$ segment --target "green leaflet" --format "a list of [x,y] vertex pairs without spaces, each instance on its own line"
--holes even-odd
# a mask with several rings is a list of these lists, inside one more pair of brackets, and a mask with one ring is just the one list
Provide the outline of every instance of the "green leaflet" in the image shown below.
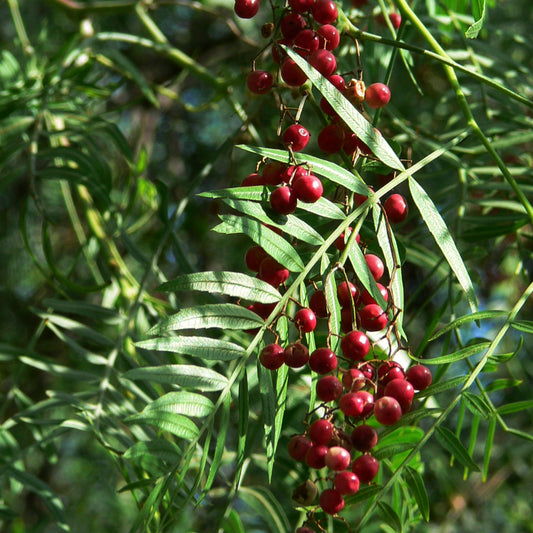
[[440,365],[453,363],[472,356],[483,351],[489,347],[492,343],[485,341],[461,349],[451,354],[429,359],[424,359],[412,358],[415,360],[426,365]]
[[181,415],[166,411],[150,411],[128,417],[124,422],[132,424],[148,424],[156,426],[159,430],[167,431],[178,437],[188,440],[193,440],[199,435],[199,431],[196,425],[189,419]]
[[425,521],[429,521],[430,513],[430,509],[429,498],[421,475],[413,467],[406,466],[404,478],[410,490],[414,497],[418,507]]
[[479,468],[470,456],[466,449],[453,432],[446,428],[438,427],[436,429],[435,435],[440,444],[448,451],[464,466],[474,471],[479,471]]
[[281,297],[278,291],[270,285],[263,281],[239,272],[215,271],[201,272],[186,274],[159,286],[158,290],[167,291],[185,291],[194,290],[212,293],[220,293],[226,295],[264,303],[273,303],[278,301]]
[[194,417],[204,417],[209,415],[214,409],[214,404],[210,399],[200,394],[186,391],[178,391],[167,393],[146,406],[143,411],[144,415],[153,412],[162,412],[162,411]]

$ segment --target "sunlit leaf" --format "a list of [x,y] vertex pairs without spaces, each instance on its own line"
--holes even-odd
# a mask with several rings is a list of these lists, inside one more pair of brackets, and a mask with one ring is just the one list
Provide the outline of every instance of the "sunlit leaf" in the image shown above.
[[208,398],[200,394],[185,391],[169,392],[151,403],[149,403],[142,412],[146,414],[152,411],[165,411],[192,417],[204,417],[210,414],[214,408],[213,402]]

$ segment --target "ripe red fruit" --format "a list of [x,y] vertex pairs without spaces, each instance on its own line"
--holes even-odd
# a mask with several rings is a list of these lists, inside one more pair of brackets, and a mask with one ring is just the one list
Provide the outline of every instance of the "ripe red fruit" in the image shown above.
[[265,319],[268,318],[268,317],[275,307],[276,303],[269,304],[259,303],[261,302],[257,302],[253,304],[253,311],[260,316]]
[[354,133],[349,132],[345,137],[345,140],[343,146],[343,150],[347,155],[351,155],[355,154],[357,150],[363,154],[371,154],[372,150]]
[[337,287],[337,296],[339,303],[342,307],[347,307],[351,306],[353,301],[354,306],[356,306],[358,301],[359,295],[359,290],[356,285],[350,282],[344,281],[339,283]]
[[334,55],[331,51],[323,49],[319,49],[309,55],[308,62],[326,78],[332,75],[335,71],[337,67],[337,63],[336,59]]
[[363,402],[363,411],[360,417],[365,418],[371,415],[373,411],[374,405],[374,396],[370,392],[363,390],[357,390],[356,394]]
[[335,400],[339,398],[342,394],[343,390],[343,386],[340,380],[336,376],[328,375],[329,376],[324,376],[317,381],[316,388],[317,396],[321,401],[326,402],[330,402]]
[[398,30],[401,25],[402,19],[400,14],[398,13],[390,13],[389,16],[389,18],[394,28]]
[[414,389],[420,391],[425,389],[431,384],[432,380],[432,375],[430,370],[426,366],[420,365],[416,365],[410,367],[407,371],[406,376],[407,380],[413,385]]
[[345,470],[349,467],[351,460],[350,452],[344,448],[340,446],[334,446],[330,447],[325,457],[325,461],[326,465],[330,470],[337,471],[341,471]]
[[315,0],[289,0],[289,5],[294,12],[299,13],[303,13],[311,9],[312,5],[314,4]]
[[273,77],[271,73],[266,71],[260,70],[256,70],[249,73],[247,79],[247,86],[250,91],[255,94],[264,94],[270,91],[272,87],[273,81]]
[[361,361],[369,353],[370,347],[370,342],[367,336],[362,331],[354,330],[343,337],[341,341],[341,348],[343,355],[349,359],[356,361]]
[[370,304],[363,307],[359,312],[358,317],[360,326],[368,331],[380,331],[386,327],[388,322],[388,317],[385,311],[381,307],[376,304]]
[[268,255],[261,263],[259,273],[259,279],[264,281],[275,287],[277,287],[283,283],[288,279],[290,272],[274,259]]
[[366,379],[364,374],[360,370],[352,368],[343,374],[342,378],[342,382],[345,389],[349,392],[359,391],[361,389],[366,385]]
[[325,445],[314,445],[306,452],[305,463],[311,468],[316,469],[320,469],[325,467],[325,457],[327,453],[329,448]]
[[402,409],[399,403],[396,399],[389,396],[383,396],[376,401],[374,405],[374,415],[376,419],[380,424],[389,426],[394,424],[399,421],[402,415]]
[[295,152],[303,150],[309,141],[310,136],[308,130],[304,127],[298,124],[293,124],[286,129],[283,133],[282,138],[283,143],[286,147],[290,147]]
[[296,313],[294,318],[294,322],[297,328],[303,333],[307,333],[311,332],[316,328],[317,322],[316,315],[312,310],[307,308],[303,308]]
[[272,191],[270,197],[270,204],[273,210],[281,214],[286,215],[292,213],[296,210],[297,204],[297,198],[294,194],[292,190],[289,186],[280,186]]
[[380,280],[384,274],[385,268],[383,261],[377,255],[373,254],[366,254],[364,257],[371,274],[376,282]]
[[264,182],[262,176],[256,173],[252,173],[245,177],[241,184],[241,186],[245,187],[249,186],[264,185]]
[[[364,290],[361,295],[360,300],[363,304],[367,305],[372,304],[377,304],[377,303],[368,290]],[[389,298],[389,293],[387,288],[378,282],[377,285],[378,289],[386,303]]]
[[337,367],[337,358],[334,352],[327,348],[318,348],[312,353],[310,357],[309,364],[311,370],[321,375],[327,374],[332,371]]
[[390,90],[386,84],[380,83],[374,83],[367,87],[365,93],[365,101],[369,107],[373,109],[377,109],[385,106],[389,103],[391,96]]
[[240,18],[246,19],[253,18],[257,13],[259,9],[260,4],[260,0],[235,0],[234,9],[236,15]]
[[[334,245],[339,251],[343,251],[350,236],[352,231],[352,227],[348,227],[346,231],[341,233],[338,238],[334,241]],[[360,236],[358,233],[355,238],[356,239],[356,243],[359,244],[360,242]]]
[[281,45],[290,46],[293,44],[291,39],[282,38],[274,42],[272,48],[271,52],[273,61],[278,64],[287,57],[286,51],[281,48]]
[[334,485],[338,492],[342,495],[346,495],[355,494],[359,489],[360,483],[357,475],[352,472],[347,471],[337,473],[334,479]]
[[366,454],[359,457],[353,462],[352,467],[352,472],[356,474],[362,483],[370,483],[376,476],[378,472],[379,468],[379,462],[373,456]]
[[378,378],[380,383],[384,386],[390,381],[394,379],[405,379],[405,375],[402,366],[398,363],[394,361],[386,361],[379,366],[378,371]]
[[261,173],[263,180],[266,185],[278,185],[282,183],[284,173],[287,167],[286,165],[280,162],[274,161],[276,162],[271,162],[264,165]]
[[314,203],[323,195],[323,186],[321,181],[317,176],[310,174],[307,176],[299,177],[293,181],[292,185],[293,191],[297,198],[298,199],[305,203]]
[[273,370],[277,369],[282,366],[284,362],[283,349],[281,346],[275,343],[273,343],[264,347],[260,354],[259,358],[262,365],[269,370]]
[[331,0],[316,0],[311,9],[312,15],[316,22],[320,24],[330,24],[334,22],[337,18],[338,14],[338,10],[336,4]]
[[303,435],[294,435],[289,441],[287,445],[288,452],[291,458],[297,461],[304,461],[306,456],[307,452],[313,445],[312,441]]
[[246,266],[251,270],[255,272],[259,272],[260,265],[263,260],[269,255],[262,247],[256,245],[252,247],[246,252],[245,259]]
[[322,318],[326,317],[328,313],[326,301],[325,296],[323,291],[317,289],[311,296],[309,302],[309,306],[313,311],[318,318]]
[[294,368],[300,368],[304,366],[308,363],[309,357],[309,352],[308,348],[304,345],[298,342],[289,345],[285,348],[284,353],[284,361],[289,367]]
[[293,59],[289,57],[284,57],[281,67],[281,75],[286,84],[291,86],[298,87],[304,84],[307,80],[307,76],[300,68]]
[[362,398],[354,392],[344,394],[339,401],[339,407],[343,413],[347,416],[354,417],[358,417],[362,414],[364,406]]
[[351,306],[347,307],[343,307],[341,310],[341,331],[344,333],[348,333],[354,329],[354,313]]
[[334,25],[328,24],[324,24],[317,29],[317,33],[320,39],[320,48],[325,48],[328,50],[332,50],[338,47],[340,43],[340,35],[337,29]]
[[357,450],[363,452],[367,452],[371,450],[377,444],[378,440],[378,436],[377,431],[373,427],[366,424],[362,424],[362,425],[355,427],[351,434],[350,438],[353,446]]
[[329,124],[321,130],[317,138],[318,147],[324,152],[328,154],[333,154],[337,153],[342,149],[345,135],[344,130],[339,124]]
[[384,209],[388,219],[392,223],[400,223],[404,221],[407,217],[408,213],[408,205],[405,199],[402,195],[398,194],[393,194],[386,199],[384,205]]
[[331,439],[333,435],[334,427],[328,420],[324,419],[320,419],[315,421],[310,425],[308,434],[310,438],[314,445],[324,445],[328,444]]
[[284,16],[281,20],[280,25],[281,32],[283,36],[287,39],[294,39],[298,33],[306,27],[306,23],[304,18],[298,13],[290,12]]
[[414,387],[409,381],[399,378],[395,378],[388,382],[384,390],[384,395],[389,396],[397,400],[400,405],[403,414],[409,411],[414,397]]
[[332,515],[339,513],[344,507],[345,503],[343,497],[337,489],[325,489],[320,496],[319,501],[320,506],[325,513]]
[[293,47],[296,52],[303,57],[306,57],[317,50],[318,50],[320,43],[319,37],[315,31],[310,29],[306,29],[299,32],[294,39]]

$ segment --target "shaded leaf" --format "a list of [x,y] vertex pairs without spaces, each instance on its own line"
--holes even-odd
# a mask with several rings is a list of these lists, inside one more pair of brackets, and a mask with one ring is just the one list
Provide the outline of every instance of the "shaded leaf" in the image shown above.
[[533,334],[533,321],[527,321],[524,320],[520,321],[512,321],[510,326],[519,331],[525,332],[526,333]]
[[283,508],[270,491],[263,487],[241,487],[239,491],[239,497],[251,507],[265,521],[269,528],[268,530],[273,533],[287,533],[292,530]]
[[378,512],[384,522],[388,524],[395,532],[402,533],[402,524],[399,516],[397,512],[387,503],[382,501],[378,501]]
[[422,477],[418,471],[408,465],[405,470],[404,478],[410,490],[414,497],[418,507],[425,521],[429,521],[430,513],[430,508],[429,499]]
[[214,408],[213,402],[208,398],[200,394],[185,391],[169,392],[149,404],[144,408],[143,413],[148,413],[151,411],[164,411],[195,417],[204,417],[210,414]]
[[188,440],[193,440],[199,435],[199,431],[196,425],[189,419],[182,415],[166,411],[160,411],[153,410],[144,412],[128,417],[124,422],[132,424],[148,424],[156,426],[159,430],[167,431],[180,438]]
[[448,429],[441,427],[437,427],[436,430],[435,435],[440,444],[456,458],[462,465],[471,470],[475,471],[479,471],[479,468],[470,456],[467,450],[455,434]]
[[488,310],[486,311],[479,311],[458,318],[442,328],[433,335],[429,340],[434,340],[446,333],[454,329],[458,329],[464,325],[472,322],[487,319],[492,320],[507,317],[510,312],[499,310]]
[[473,414],[485,419],[490,418],[493,414],[490,404],[489,406],[484,399],[479,395],[465,391],[463,394],[463,399],[465,402],[467,407]]
[[524,410],[533,409],[533,400],[522,400],[524,401],[519,401],[507,404],[500,407],[497,410],[500,415],[504,415],[519,412]]

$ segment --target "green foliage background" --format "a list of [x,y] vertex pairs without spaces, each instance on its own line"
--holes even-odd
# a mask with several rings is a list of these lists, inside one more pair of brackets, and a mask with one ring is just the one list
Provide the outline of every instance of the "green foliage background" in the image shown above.
[[[243,271],[248,237],[210,232],[229,211],[224,202],[198,193],[236,186],[254,169],[259,157],[235,145],[277,147],[278,112],[272,99],[254,97],[245,91],[245,77],[263,41],[259,29],[271,14],[265,5],[256,21],[235,20],[231,2],[8,0],[0,4],[0,262],[2,266],[0,320],[0,528],[13,533],[65,531],[188,531],[263,532],[288,531],[303,517],[288,498],[302,474],[285,452],[288,436],[299,431],[309,405],[309,384],[293,375],[275,462],[266,453],[275,445],[265,437],[265,386],[253,354],[244,363],[246,379],[236,372],[240,360],[217,361],[139,347],[149,331],[178,310],[223,301],[209,293],[163,291],[160,285],[181,275],[204,271]],[[533,312],[530,295],[533,265],[532,46],[529,36],[533,15],[529,2],[412,2],[414,17],[400,28],[403,51],[391,29],[362,18],[344,1],[345,14],[360,24],[348,28],[361,45],[365,81],[388,81],[393,102],[375,119],[385,138],[415,164],[431,153],[435,158],[415,175],[444,218],[472,280],[481,311],[490,311],[477,323],[467,318],[430,342],[437,330],[472,312],[450,268],[413,205],[408,221],[395,233],[403,263],[404,327],[414,356],[430,358],[451,354],[450,363],[433,367],[436,383],[470,374],[481,356],[460,359],[459,350],[501,339],[486,369],[460,398],[419,453],[426,491],[416,497],[406,475],[391,485],[364,531],[475,531],[532,532],[531,396]],[[163,364],[198,365],[205,369],[186,389],[199,396],[181,396],[172,404],[184,418],[151,416],[149,405],[175,387],[134,372]],[[422,409],[447,408],[459,393],[460,385],[430,398]],[[214,338],[246,348],[252,337],[236,329]],[[236,381],[218,406],[220,389],[209,370]],[[353,46],[348,40],[339,55],[347,71],[356,68]],[[309,99],[302,115],[318,131],[320,122]],[[197,431],[204,420],[206,430],[191,449],[184,434]],[[467,39],[465,32],[486,14],[478,39]],[[405,455],[397,451],[380,483],[384,483]],[[420,420],[417,439],[432,427],[432,414]],[[364,512],[364,504],[345,515],[355,525]],[[511,328],[506,321],[517,301],[523,305]],[[370,187],[380,188],[370,168],[361,173]],[[408,20],[406,1],[394,2]],[[445,62],[454,65],[456,78],[442,68]],[[446,431],[458,437],[468,452],[459,447]],[[481,471],[465,473],[472,460]],[[409,198],[407,180],[397,186]],[[425,501],[429,507],[429,523],[423,520]],[[300,99],[288,95],[287,102],[297,106]],[[314,144],[308,152],[322,158]],[[379,0],[376,10],[392,5]]]

